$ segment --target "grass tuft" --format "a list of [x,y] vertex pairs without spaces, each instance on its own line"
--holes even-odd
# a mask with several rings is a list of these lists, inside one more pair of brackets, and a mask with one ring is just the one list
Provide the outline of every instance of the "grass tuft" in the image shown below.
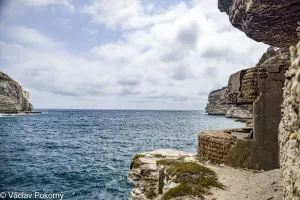
[[133,159],[130,165],[130,170],[140,167],[143,163],[138,159],[145,157],[145,155],[141,154],[136,154]]
[[172,177],[174,182],[179,183],[178,186],[171,189],[163,195],[163,199],[166,200],[170,199],[174,197],[190,195],[200,197],[198,198],[204,199],[204,194],[208,194],[210,189],[213,187],[224,189],[225,186],[219,182],[218,182],[216,174],[213,170],[198,164],[194,162],[184,162],[176,160],[161,160],[156,162],[160,163],[159,164],[168,166],[166,170],[168,174]]

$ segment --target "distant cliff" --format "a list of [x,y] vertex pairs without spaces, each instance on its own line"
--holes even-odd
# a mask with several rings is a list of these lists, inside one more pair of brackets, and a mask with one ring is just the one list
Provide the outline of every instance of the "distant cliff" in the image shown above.
[[208,99],[208,103],[205,109],[206,111],[206,113],[213,115],[225,115],[227,111],[230,107],[226,102],[224,95],[225,95],[227,87],[223,87],[222,89],[215,90],[210,93]]
[[269,47],[267,51],[263,55],[260,59],[256,66],[251,68],[241,70],[232,74],[229,79],[227,86],[221,89],[217,90],[211,92],[208,98],[209,103],[207,104],[206,111],[209,114],[226,114],[226,117],[231,118],[249,119],[253,118],[253,104],[260,95],[259,84],[259,79],[262,73],[261,72],[265,71],[266,66],[272,66],[275,74],[278,70],[278,66],[288,66],[289,60],[287,56],[288,52],[288,48],[279,48]]
[[29,93],[22,88],[16,81],[12,79],[4,73],[0,72],[0,113],[19,113],[32,111],[32,106],[30,102],[29,101]]
[[248,119],[253,118],[253,103],[258,96],[259,95],[257,78],[258,68],[248,68],[250,69],[245,69],[237,72],[231,75],[228,82],[228,85],[218,90],[212,91],[209,95],[208,99],[209,103],[207,104],[206,111],[208,114],[217,115],[225,115],[230,118],[235,118]]

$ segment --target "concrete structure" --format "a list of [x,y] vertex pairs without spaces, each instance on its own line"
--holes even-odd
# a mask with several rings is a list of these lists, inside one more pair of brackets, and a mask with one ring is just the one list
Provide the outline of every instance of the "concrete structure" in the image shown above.
[[[241,103],[245,104],[253,102],[253,118],[254,123],[253,128],[253,134],[245,136],[252,131],[248,129],[243,130],[237,129],[214,131],[205,131],[199,134],[199,144],[198,155],[201,159],[210,160],[216,163],[224,163],[233,166],[245,167],[255,169],[263,169],[267,170],[279,168],[278,128],[280,120],[280,108],[283,97],[282,93],[282,89],[285,79],[284,75],[289,66],[289,53],[279,49],[273,56],[268,58],[255,68],[250,69],[254,87],[249,87],[246,90],[242,83],[243,77],[248,73],[242,70],[232,75],[229,81],[230,87],[227,93],[227,102],[236,104]],[[217,144],[218,152],[213,148]],[[255,91],[260,91],[257,97]],[[215,153],[219,154],[216,157]],[[211,139],[206,138],[211,137]]]

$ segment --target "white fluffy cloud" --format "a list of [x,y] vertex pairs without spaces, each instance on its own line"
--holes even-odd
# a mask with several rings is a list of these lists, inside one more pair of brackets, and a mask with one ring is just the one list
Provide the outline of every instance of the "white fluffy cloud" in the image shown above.
[[[238,70],[253,66],[268,46],[253,41],[231,26],[226,16],[217,10],[217,2],[208,0],[193,1],[188,4],[182,2],[168,8],[158,8],[153,5],[145,5],[140,0],[118,1],[95,0],[89,5],[84,5],[77,8],[85,15],[90,17],[89,27],[97,28],[98,24],[104,24],[107,29],[121,31],[121,37],[111,42],[95,44],[89,51],[78,54],[70,53],[67,48],[68,44],[50,38],[36,29],[16,25],[0,30],[8,39],[1,42],[0,57],[7,62],[3,70],[35,93],[37,105],[43,107],[40,102],[48,103],[47,95],[60,99],[62,103],[50,104],[56,107],[65,106],[64,100],[73,97],[73,103],[68,104],[74,107],[101,108],[135,108],[136,102],[142,102],[144,109],[200,109],[205,106],[208,94],[211,90],[226,85],[229,75]],[[38,5],[37,1],[30,0],[31,4]]]
[[80,10],[84,13],[91,15],[93,22],[97,23],[104,24],[110,28],[114,29],[120,26],[125,29],[137,29],[147,27],[155,24],[167,22],[174,19],[178,18],[182,16],[189,11],[185,3],[180,3],[177,5],[168,9],[159,9],[155,8],[152,4],[145,5],[139,0],[116,1],[98,0],[94,0],[92,4],[83,6]]

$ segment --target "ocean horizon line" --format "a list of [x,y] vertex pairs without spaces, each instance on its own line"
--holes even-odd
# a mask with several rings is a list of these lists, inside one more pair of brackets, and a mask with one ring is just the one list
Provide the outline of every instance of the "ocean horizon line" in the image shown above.
[[72,111],[76,110],[78,111],[82,110],[83,111],[87,110],[96,111],[206,111],[203,109],[204,110],[198,109],[200,110],[188,109],[95,109],[97,108],[93,109],[79,108],[35,108],[34,111],[47,110],[68,110]]

